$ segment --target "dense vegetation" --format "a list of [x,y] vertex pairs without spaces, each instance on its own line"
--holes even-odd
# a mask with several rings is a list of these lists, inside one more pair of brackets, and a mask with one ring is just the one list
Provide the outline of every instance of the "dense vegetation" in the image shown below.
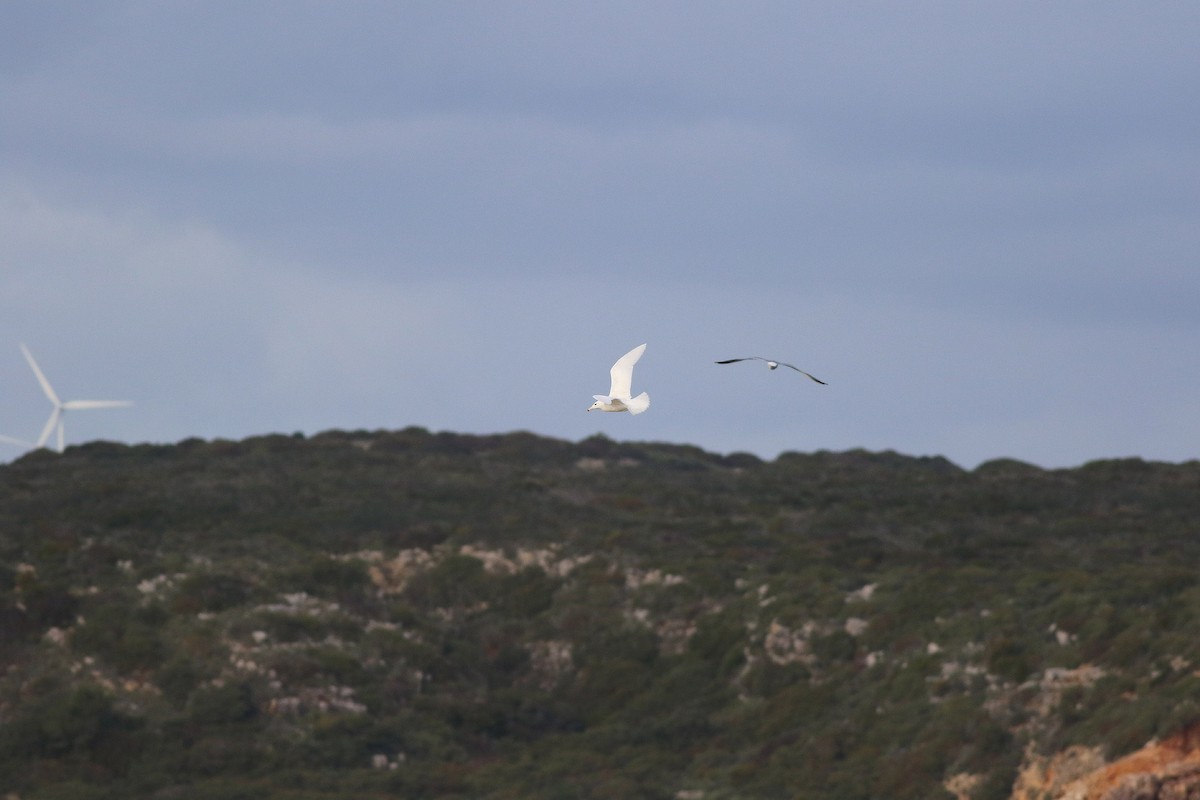
[[865,452],[719,456],[686,446],[618,443],[599,436],[574,444],[523,433],[478,437],[411,429],[395,432],[346,432],[134,447],[102,443],[28,455],[0,469],[0,787],[26,800],[54,798],[420,798],[938,798],[951,775],[973,775],[975,800],[1007,798],[1022,755],[1082,742],[1118,754],[1200,718],[1200,465],[1120,460],[1051,472],[1006,459],[967,472],[942,459]]

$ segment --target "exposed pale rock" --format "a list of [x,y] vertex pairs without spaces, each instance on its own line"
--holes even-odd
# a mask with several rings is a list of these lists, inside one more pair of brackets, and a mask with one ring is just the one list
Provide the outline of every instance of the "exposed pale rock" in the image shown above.
[[433,566],[433,556],[428,552],[417,547],[400,551],[394,559],[371,565],[368,569],[368,574],[373,584],[384,594],[397,594],[403,591],[410,579],[416,574]]
[[683,583],[684,579],[681,576],[662,572],[660,569],[642,570],[635,568],[631,568],[625,571],[625,582],[627,590],[635,590],[650,585],[674,586]]
[[946,780],[943,784],[947,791],[955,795],[956,800],[972,800],[974,791],[978,786],[983,778],[979,775],[964,772],[955,774]]
[[1195,800],[1200,797],[1200,724],[1161,741],[1152,741],[1139,750],[1108,763],[1103,760],[1099,748],[1072,747],[1048,759],[1027,752],[1026,761],[1014,786],[1012,800]]
[[528,647],[530,658],[530,669],[537,687],[545,691],[551,691],[564,676],[570,674],[574,668],[572,643],[564,640],[544,640],[532,642]]
[[878,584],[874,583],[869,583],[847,594],[846,599],[847,602],[860,601],[868,601],[872,599],[873,595],[877,588]]
[[768,658],[775,663],[781,665],[797,662],[809,663],[813,660],[808,640],[816,628],[811,622],[805,624],[800,631],[794,631],[773,619],[764,638],[763,647]]

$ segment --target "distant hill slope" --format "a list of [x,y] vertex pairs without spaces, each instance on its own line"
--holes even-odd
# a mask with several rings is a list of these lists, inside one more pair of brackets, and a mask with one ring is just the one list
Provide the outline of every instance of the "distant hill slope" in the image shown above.
[[719,456],[689,446],[620,443],[598,436],[574,444],[523,433],[471,436],[411,429],[130,447],[105,443],[32,453],[0,469],[0,788],[27,798],[327,798],[356,797],[521,798],[1008,798],[1064,752],[1086,752],[1094,769],[1157,738],[1185,736],[1200,719],[1200,465],[1119,460],[1049,471],[1003,459],[967,472],[943,459],[868,452]]

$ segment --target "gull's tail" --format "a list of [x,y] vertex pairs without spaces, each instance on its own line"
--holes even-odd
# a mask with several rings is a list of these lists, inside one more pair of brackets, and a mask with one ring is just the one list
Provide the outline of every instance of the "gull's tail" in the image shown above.
[[632,416],[641,413],[648,409],[650,405],[650,399],[648,393],[644,392],[633,398],[625,402]]

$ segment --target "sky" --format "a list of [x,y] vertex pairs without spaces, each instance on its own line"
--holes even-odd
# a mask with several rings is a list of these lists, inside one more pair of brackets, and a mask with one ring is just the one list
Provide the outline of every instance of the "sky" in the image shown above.
[[[860,448],[945,457],[965,468],[1007,457],[1054,469],[1119,456],[1176,462],[1200,458],[1200,3],[1190,2],[666,2],[305,2],[301,0],[13,1],[0,6],[0,434],[35,440],[52,409],[18,348],[25,343],[62,399],[132,399],[133,408],[68,411],[67,445],[99,439],[134,443],[410,427],[485,434],[522,430],[574,441],[596,434],[761,455]],[[585,413],[618,356],[646,342],[632,385],[653,401],[644,415]],[[829,384],[752,362],[718,366],[715,360],[757,355],[793,363]],[[23,449],[0,442],[0,461],[20,457]]]

